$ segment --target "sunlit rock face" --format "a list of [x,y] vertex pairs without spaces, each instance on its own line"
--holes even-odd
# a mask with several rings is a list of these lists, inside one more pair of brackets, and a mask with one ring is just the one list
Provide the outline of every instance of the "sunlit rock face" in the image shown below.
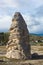
[[30,48],[29,39],[29,33],[27,27],[27,26],[22,16],[19,12],[16,12],[12,20],[12,23],[9,31],[10,33],[9,40],[6,47],[7,49],[6,57],[8,58],[21,59],[27,59],[31,58]]

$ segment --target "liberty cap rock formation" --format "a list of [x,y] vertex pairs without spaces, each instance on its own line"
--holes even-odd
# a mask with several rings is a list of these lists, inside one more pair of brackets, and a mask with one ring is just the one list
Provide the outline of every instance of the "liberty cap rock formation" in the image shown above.
[[12,20],[12,24],[11,25],[9,33],[10,32],[9,40],[6,47],[7,47],[7,51],[6,56],[8,58],[21,59],[29,59],[31,56],[30,49],[29,38],[29,34],[26,23],[25,22],[22,16],[19,12],[16,12]]

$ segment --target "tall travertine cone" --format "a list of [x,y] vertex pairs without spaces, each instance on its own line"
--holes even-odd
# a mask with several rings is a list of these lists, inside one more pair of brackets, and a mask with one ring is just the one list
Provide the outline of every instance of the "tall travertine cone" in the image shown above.
[[19,12],[16,12],[12,20],[12,23],[10,29],[10,34],[8,43],[6,47],[7,47],[7,52],[6,57],[10,58],[19,59],[29,59],[31,56],[30,49],[29,38],[29,34],[26,23],[25,22],[22,16]]

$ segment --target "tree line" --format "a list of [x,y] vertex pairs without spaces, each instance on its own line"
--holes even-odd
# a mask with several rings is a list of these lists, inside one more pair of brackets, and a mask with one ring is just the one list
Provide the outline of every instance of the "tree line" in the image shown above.
[[1,32],[0,35],[0,45],[6,45],[9,37],[9,32],[3,33],[5,32]]

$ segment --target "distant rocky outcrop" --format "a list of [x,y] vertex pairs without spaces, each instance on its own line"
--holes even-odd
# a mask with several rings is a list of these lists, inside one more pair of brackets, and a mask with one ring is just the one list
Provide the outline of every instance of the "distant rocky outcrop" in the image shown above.
[[9,33],[10,32],[9,40],[6,47],[7,47],[7,51],[6,56],[8,58],[21,59],[29,59],[31,56],[30,49],[29,38],[29,34],[26,23],[25,22],[22,16],[19,12],[16,12],[12,20],[12,24],[11,25]]

